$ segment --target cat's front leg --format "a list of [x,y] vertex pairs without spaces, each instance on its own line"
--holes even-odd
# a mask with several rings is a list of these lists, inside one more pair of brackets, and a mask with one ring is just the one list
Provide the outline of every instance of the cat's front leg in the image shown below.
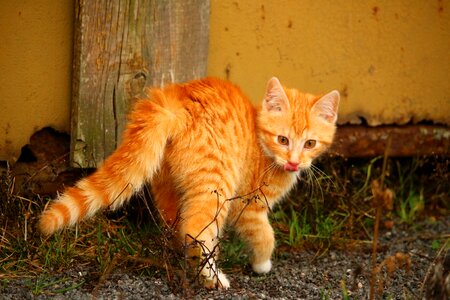
[[272,268],[271,258],[275,245],[274,232],[269,222],[267,212],[265,209],[255,208],[250,205],[250,206],[244,209],[244,210],[235,224],[236,230],[240,235],[248,244],[252,250],[251,262],[253,270],[257,273],[268,273]]

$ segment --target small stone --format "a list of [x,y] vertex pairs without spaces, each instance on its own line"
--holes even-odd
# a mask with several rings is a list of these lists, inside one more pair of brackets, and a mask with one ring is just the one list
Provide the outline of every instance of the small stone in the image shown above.
[[336,253],[335,252],[331,252],[330,254],[330,258],[333,260],[336,260],[337,256],[336,258]]

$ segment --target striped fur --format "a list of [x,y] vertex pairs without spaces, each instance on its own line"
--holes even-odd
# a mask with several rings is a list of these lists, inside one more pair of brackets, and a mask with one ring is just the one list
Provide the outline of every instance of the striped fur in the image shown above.
[[[270,259],[275,243],[273,232],[267,214],[269,207],[281,199],[293,186],[301,169],[308,168],[313,160],[331,144],[335,130],[339,93],[333,92],[322,97],[301,93],[294,89],[283,88],[276,78],[269,80],[265,96],[260,107],[255,108],[237,86],[219,79],[208,78],[183,84],[170,85],[162,89],[149,89],[149,99],[139,99],[130,115],[129,120],[121,145],[93,174],[81,180],[73,187],[69,188],[42,213],[39,226],[42,233],[49,235],[84,218],[88,218],[102,208],[118,209],[146,182],[151,183],[156,205],[167,222],[171,223],[179,216],[178,228],[180,240],[186,243],[201,241],[203,252],[208,253],[213,251],[225,222],[233,225],[252,250],[252,262],[255,272],[268,272],[271,266]],[[203,268],[201,272],[206,286],[227,288],[229,283],[224,274],[217,270],[211,258],[211,268]],[[308,148],[304,147],[306,140],[316,140],[314,147]],[[280,144],[280,135],[288,138],[288,145]],[[231,200],[244,195],[248,196]]]

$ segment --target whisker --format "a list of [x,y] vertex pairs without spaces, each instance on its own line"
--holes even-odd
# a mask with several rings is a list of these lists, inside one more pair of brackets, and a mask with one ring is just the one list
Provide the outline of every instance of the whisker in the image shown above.
[[321,199],[324,200],[324,193],[321,185],[319,179],[314,172],[314,170],[316,169],[313,168],[309,169],[313,179],[317,184],[318,187],[321,195]]
[[312,194],[313,189],[313,185],[314,183],[312,179],[311,172],[309,169],[304,169],[300,171],[303,172],[306,176],[303,177],[302,181],[304,181],[307,189],[307,194],[312,195],[313,193]]
[[311,165],[311,169],[315,172],[319,174],[321,180],[325,180],[327,182],[332,184],[334,189],[338,188],[338,186],[336,182],[332,179],[332,177],[327,174],[315,165]]
[[313,196],[314,194],[316,182],[314,176],[313,171],[311,169],[307,169],[308,177],[308,183],[310,190],[310,195]]
[[299,170],[301,171],[296,174],[297,180],[299,180],[299,182],[302,178],[301,174],[303,170]]
[[[261,181],[265,175],[269,173],[270,171],[274,170],[277,166],[278,165],[274,162],[272,162],[262,173],[259,177],[258,180],[258,182],[260,185],[265,182],[261,182]],[[269,174],[268,179],[269,179],[271,174]]]

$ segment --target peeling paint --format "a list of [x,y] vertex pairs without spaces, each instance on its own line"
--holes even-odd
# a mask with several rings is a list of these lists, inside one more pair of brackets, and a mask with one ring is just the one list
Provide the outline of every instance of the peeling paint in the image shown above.
[[445,130],[436,128],[436,129],[433,130],[433,138],[436,140],[449,140],[450,138],[450,132],[449,130]]

